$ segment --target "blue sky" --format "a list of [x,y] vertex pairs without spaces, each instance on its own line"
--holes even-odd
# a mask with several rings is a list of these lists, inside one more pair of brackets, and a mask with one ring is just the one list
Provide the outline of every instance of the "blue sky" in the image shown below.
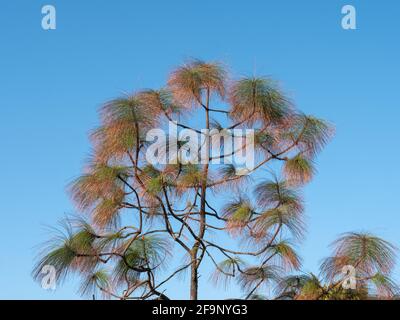
[[[398,39],[400,28],[400,4],[394,1],[318,0],[293,1],[175,1],[55,1],[3,1],[0,7],[0,53],[0,208],[1,220],[0,243],[0,298],[76,299],[76,282],[72,280],[54,292],[43,291],[30,277],[36,245],[47,238],[43,225],[54,225],[64,214],[75,213],[64,188],[78,174],[89,152],[88,133],[98,122],[96,110],[101,103],[126,91],[163,85],[170,70],[189,57],[222,61],[230,66],[236,76],[256,73],[276,77],[301,110],[329,120],[336,125],[336,136],[317,160],[318,175],[305,191],[308,235],[301,247],[305,270],[317,271],[318,261],[329,253],[328,245],[341,232],[356,230],[369,230],[400,246],[400,201],[400,173],[398,169],[400,129],[397,121],[400,114],[399,102],[400,46]],[[347,32],[341,28],[341,7],[350,3],[357,8],[357,30]],[[41,30],[41,7],[46,4],[55,5],[57,10],[57,31]],[[228,294],[205,283],[200,297],[217,298]],[[187,291],[177,290],[173,296],[186,297]]]

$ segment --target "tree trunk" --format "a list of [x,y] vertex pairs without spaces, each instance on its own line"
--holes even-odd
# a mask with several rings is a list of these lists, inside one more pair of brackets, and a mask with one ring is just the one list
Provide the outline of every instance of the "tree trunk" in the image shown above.
[[198,271],[197,260],[197,250],[194,254],[194,252],[192,252],[192,256],[191,258],[192,262],[191,269],[191,276],[190,295],[190,300],[198,300]]
[[[210,141],[208,136],[210,127],[209,110],[210,91],[208,88],[207,92],[206,109],[206,125],[207,133],[205,145],[206,150],[206,162],[203,173],[204,173],[203,178],[201,189],[200,210],[200,222],[198,238],[203,239],[205,234],[206,228],[206,196],[208,175],[209,167],[209,163]],[[197,258],[198,254],[200,243],[197,239],[192,249],[191,262],[191,275],[190,298],[192,300],[198,300],[198,269],[202,260]]]

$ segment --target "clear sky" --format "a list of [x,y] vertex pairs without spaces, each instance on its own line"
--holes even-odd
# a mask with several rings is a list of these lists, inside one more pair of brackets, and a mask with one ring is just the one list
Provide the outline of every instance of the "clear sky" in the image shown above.
[[[47,238],[43,225],[53,225],[66,214],[75,212],[64,189],[69,181],[78,175],[89,151],[88,133],[98,122],[96,111],[101,103],[126,91],[163,85],[170,70],[189,57],[224,61],[238,76],[248,74],[269,75],[279,80],[301,110],[329,120],[336,125],[336,136],[317,160],[318,175],[305,191],[308,235],[300,250],[304,260],[304,269],[316,272],[320,259],[329,254],[328,245],[341,232],[363,230],[372,231],[400,247],[400,173],[399,168],[400,64],[399,60],[400,3],[396,1],[319,0],[199,1],[190,0],[144,1],[12,0],[0,4],[0,240],[0,298],[77,299],[75,280],[67,283],[55,292],[47,292],[30,278],[36,245]],[[56,5],[57,13],[57,30],[44,32],[41,27],[41,7],[46,4]],[[357,8],[357,30],[346,31],[341,28],[341,7],[350,3]],[[225,293],[205,283],[200,298],[229,297],[235,290]],[[187,292],[177,288],[174,297],[187,297]],[[400,280],[399,267],[396,276]]]

